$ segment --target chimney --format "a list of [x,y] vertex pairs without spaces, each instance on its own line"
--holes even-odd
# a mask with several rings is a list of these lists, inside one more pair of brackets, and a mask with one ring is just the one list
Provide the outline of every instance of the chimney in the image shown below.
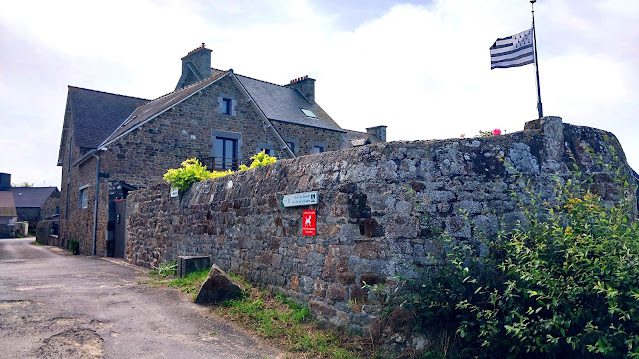
[[300,91],[308,100],[311,104],[315,104],[315,79],[309,78],[307,74],[306,76],[301,77],[291,80],[289,84],[284,86],[286,87],[296,89]]
[[374,135],[380,139],[381,141],[386,142],[386,130],[387,126],[381,125],[380,126],[370,127],[371,128],[366,128],[366,132],[369,134]]
[[11,174],[7,173],[0,173],[0,191],[8,191],[11,187]]
[[211,68],[211,50],[205,48],[205,43],[202,43],[201,46],[191,51],[181,59],[182,61],[182,71],[181,76],[176,87],[176,90],[210,77],[212,75]]

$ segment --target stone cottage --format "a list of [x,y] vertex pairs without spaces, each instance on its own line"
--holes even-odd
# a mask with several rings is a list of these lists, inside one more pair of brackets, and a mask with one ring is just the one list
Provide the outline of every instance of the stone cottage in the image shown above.
[[10,190],[13,194],[14,201],[17,213],[18,221],[28,222],[30,231],[35,231],[38,222],[42,220],[51,219],[59,214],[60,191],[56,187],[11,187]]
[[370,128],[367,133],[343,130],[315,101],[315,80],[306,76],[294,79],[289,84],[280,85],[237,74],[232,69],[220,70],[211,67],[211,51],[202,44],[182,58],[182,72],[174,91],[153,100],[142,99],[69,86],[58,160],[62,170],[60,229],[63,241],[79,240],[81,253],[122,257],[124,253],[125,200],[129,191],[145,187],[152,182],[160,180],[167,169],[176,167],[187,158],[197,157],[210,168],[221,170],[232,169],[262,150],[281,159],[336,150],[353,145],[351,138],[362,137],[367,141],[385,141],[385,126]]

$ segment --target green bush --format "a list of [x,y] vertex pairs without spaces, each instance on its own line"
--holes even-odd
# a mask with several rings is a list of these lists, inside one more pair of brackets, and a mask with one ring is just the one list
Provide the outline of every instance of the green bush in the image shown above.
[[[442,331],[456,336],[456,357],[582,357],[639,358],[639,227],[635,219],[630,218],[632,203],[623,200],[616,204],[604,203],[600,197],[587,190],[587,186],[569,182],[559,192],[558,201],[553,204],[529,198],[527,210],[529,224],[491,241],[489,254],[479,257],[476,245],[443,237],[439,268],[409,281],[391,299],[391,308],[399,305],[413,312],[418,328],[425,332]],[[631,190],[625,185],[626,195]]]
[[242,171],[259,167],[267,166],[273,164],[277,161],[277,158],[269,155],[264,152],[266,151],[262,151],[251,157],[252,162],[251,162],[250,166],[240,165],[239,170]]
[[[169,169],[163,176],[164,180],[168,182],[173,187],[181,191],[187,191],[193,183],[202,181],[209,179],[223,177],[235,173],[231,170],[223,171],[208,171],[206,166],[202,165],[198,159],[194,158],[190,158],[181,163],[181,167],[176,169]],[[268,155],[262,150],[261,152],[251,157],[252,162],[250,166],[240,165],[239,171],[243,171],[272,164],[276,162],[277,158]]]
[[206,166],[202,165],[196,158],[191,158],[181,162],[181,168],[174,169],[170,169],[164,174],[163,178],[173,187],[183,191],[187,190],[193,183],[205,180],[211,177],[211,172],[207,171]]
[[70,251],[75,255],[78,255],[80,251],[79,250],[79,241],[74,239],[70,239],[67,243],[67,246]]
[[177,261],[176,259],[161,263],[155,270],[157,274],[158,275],[162,277],[174,276],[177,275]]

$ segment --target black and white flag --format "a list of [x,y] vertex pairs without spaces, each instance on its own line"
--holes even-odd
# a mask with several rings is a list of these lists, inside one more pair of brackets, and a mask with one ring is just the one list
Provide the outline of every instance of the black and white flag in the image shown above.
[[491,70],[497,68],[505,68],[522,66],[534,63],[533,32],[532,28],[517,34],[503,38],[498,38],[490,48],[491,62]]

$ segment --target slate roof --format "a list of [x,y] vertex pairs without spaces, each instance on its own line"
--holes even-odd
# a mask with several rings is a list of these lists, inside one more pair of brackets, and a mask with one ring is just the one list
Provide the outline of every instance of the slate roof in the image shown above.
[[15,205],[15,207],[19,208],[26,207],[36,208],[40,208],[44,203],[57,189],[56,187],[11,187],[9,192],[12,192]]
[[9,191],[0,191],[0,217],[17,217],[17,214],[12,193]]
[[72,113],[74,126],[74,141],[79,147],[90,148],[95,148],[121,124],[135,109],[149,100],[87,89],[69,86],[68,94],[70,109]]
[[148,102],[132,110],[120,120],[119,125],[114,128],[111,133],[104,136],[105,140],[100,145],[107,145],[120,136],[137,127],[199,91],[221,78],[225,76],[228,72],[217,73],[206,79],[162,96],[154,100]]
[[[316,127],[344,132],[344,131],[319,105],[310,103],[298,90],[241,75],[236,76],[269,120],[274,120],[307,126]],[[306,116],[301,109],[311,110],[318,118],[313,118]]]

